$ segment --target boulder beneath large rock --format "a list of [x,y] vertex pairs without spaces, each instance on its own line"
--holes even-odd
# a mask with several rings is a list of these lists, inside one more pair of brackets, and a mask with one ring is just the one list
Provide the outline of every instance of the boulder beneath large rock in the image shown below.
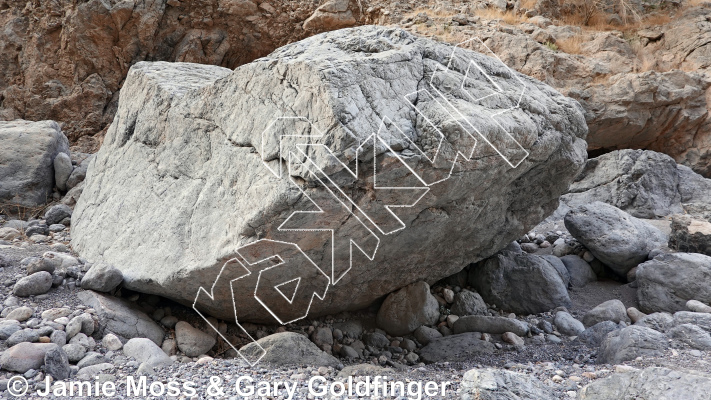
[[596,380],[583,388],[580,393],[580,400],[609,400],[632,399],[676,400],[680,399],[691,400],[706,400],[711,389],[711,377],[688,371],[683,372],[660,367],[649,367],[642,370],[614,373],[603,379]]
[[709,285],[709,277],[711,277],[711,257],[705,255],[693,253],[666,253],[639,265],[636,273],[638,285],[637,295],[640,308],[644,313],[659,312],[668,312],[685,311],[688,300],[696,300],[707,304],[711,303],[711,285]]
[[34,122],[22,120],[0,121],[0,176],[0,203],[11,203],[29,207],[33,207],[45,204],[52,198],[52,192],[55,185],[54,158],[60,153],[69,154],[69,147],[67,138],[62,132],[59,124],[54,121],[44,121]]
[[283,332],[270,335],[249,344],[241,348],[240,351],[247,359],[256,361],[257,359],[261,363],[279,367],[294,366],[326,366],[335,367],[340,364],[339,360],[320,349],[304,335],[292,332]]
[[571,301],[567,291],[567,287],[556,268],[545,258],[523,252],[519,253],[508,251],[503,251],[498,254],[472,267],[469,272],[469,282],[477,291],[487,303],[494,304],[501,309],[519,314],[534,314],[548,311],[560,306],[571,307]]
[[385,300],[380,308],[376,317],[376,321],[378,326],[390,334],[396,336],[404,335],[412,332],[416,329],[423,325],[431,325],[437,322],[439,315],[439,306],[437,300],[430,293],[430,288],[428,284],[424,282],[416,282],[389,295]]
[[164,330],[142,311],[136,309],[130,304],[122,299],[109,296],[105,296],[95,292],[86,290],[78,293],[78,298],[86,305],[94,309],[99,320],[99,331],[102,336],[110,332],[126,340],[134,338],[148,338],[159,346],[163,343]]
[[196,328],[184,321],[179,321],[175,327],[175,336],[178,348],[188,357],[196,357],[206,353],[216,344],[216,339],[211,335]]
[[[214,316],[242,321],[285,322],[302,317],[307,311],[313,316],[360,308],[391,292],[425,278],[430,284],[498,251],[549,215],[586,159],[586,123],[578,104],[539,82],[510,70],[493,58],[412,35],[399,29],[370,26],[319,34],[233,70],[196,64],[138,63],[133,66],[122,89],[116,116],[97,155],[90,163],[83,191],[73,214],[72,245],[86,259],[109,262],[122,270],[125,288],[161,295],[192,306],[201,287],[213,292],[199,295],[197,307]],[[278,255],[286,263],[274,269],[268,259]],[[492,95],[490,76],[501,90]],[[393,209],[397,219],[385,205],[414,205]],[[473,59],[488,75],[470,67]],[[458,110],[447,110],[440,104],[453,104]],[[255,292],[259,276],[266,284]]]
[[574,237],[590,250],[593,255],[620,276],[625,276],[630,269],[647,260],[649,252],[666,244],[667,239],[661,231],[648,223],[636,218],[617,208],[602,202],[597,201],[592,203],[579,206],[572,209],[566,214],[564,221],[566,227]]

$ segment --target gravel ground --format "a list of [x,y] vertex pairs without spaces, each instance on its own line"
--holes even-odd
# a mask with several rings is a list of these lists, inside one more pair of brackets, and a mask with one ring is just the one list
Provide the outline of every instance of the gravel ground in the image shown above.
[[[296,388],[292,398],[304,399],[323,398],[344,399],[350,396],[316,395],[309,392],[309,383],[313,381],[317,395],[322,383],[338,391],[342,385],[334,382],[348,383],[349,373],[355,376],[351,382],[354,388],[366,378],[358,376],[367,375],[372,380],[378,374],[386,382],[402,381],[406,385],[433,381],[441,388],[442,382],[450,382],[443,397],[438,390],[436,398],[460,398],[460,385],[465,372],[473,368],[493,368],[506,369],[534,376],[551,388],[559,399],[575,399],[579,390],[589,382],[605,377],[617,370],[633,367],[663,366],[680,371],[693,371],[711,374],[711,354],[689,348],[675,341],[662,357],[642,358],[617,366],[596,364],[597,349],[570,338],[561,337],[561,343],[556,344],[534,338],[526,338],[526,346],[518,349],[501,341],[497,334],[491,339],[502,347],[491,354],[476,356],[465,362],[447,362],[427,365],[421,364],[406,366],[389,360],[381,366],[376,358],[365,360],[367,368],[341,358],[342,365],[338,368],[316,367],[286,368],[262,364],[252,367],[240,359],[218,358],[189,359],[184,357],[173,365],[155,370],[145,381],[146,394],[142,392],[127,394],[127,379],[131,378],[140,389],[142,384],[138,372],[139,363],[123,355],[122,351],[110,352],[100,345],[96,350],[104,355],[114,366],[98,375],[96,381],[100,385],[106,382],[116,382],[116,394],[109,396],[73,396],[77,398],[96,398],[197,399],[210,398],[223,399],[256,398],[285,399],[291,398],[282,384],[274,394],[274,382],[287,382],[291,390],[296,383]],[[626,306],[636,306],[635,289],[618,281],[604,280],[570,292],[573,305],[570,311],[579,318],[588,310],[609,299],[621,299]],[[58,251],[58,246],[30,244],[26,241],[19,245],[0,245],[0,254],[13,265],[0,271],[0,302],[7,298],[15,281],[26,274],[23,267],[18,262],[27,257],[41,256],[45,251]],[[20,299],[20,304],[43,310],[56,307],[84,308],[75,295],[81,290],[65,284],[44,295]],[[288,326],[289,330],[308,332],[313,325],[333,323],[334,319],[356,318],[364,322],[365,329],[373,328],[375,307],[361,312],[301,321],[297,324]],[[157,307],[169,307],[174,315],[199,327],[201,321],[192,310],[169,300],[153,298],[152,302]],[[271,382],[269,392],[256,393],[260,396],[245,396],[237,391],[236,382],[242,377],[242,391],[248,391],[247,376],[256,386],[258,382]],[[41,372],[30,379],[34,390],[22,398],[48,398],[39,396],[33,391],[44,389],[44,376]],[[152,296],[138,295],[122,289],[122,297],[144,302]],[[273,333],[277,327],[254,327],[257,338]],[[168,396],[167,382],[178,382],[179,396]],[[528,321],[553,318],[551,312],[522,318]],[[390,398],[417,399],[417,394],[405,392]],[[190,381],[195,393],[179,386]],[[0,380],[12,377],[12,373],[0,371]],[[6,392],[0,392],[0,399],[12,399]],[[58,242],[67,245],[68,236],[63,236]],[[358,365],[360,373],[348,372]],[[6,346],[0,340],[0,352]]]

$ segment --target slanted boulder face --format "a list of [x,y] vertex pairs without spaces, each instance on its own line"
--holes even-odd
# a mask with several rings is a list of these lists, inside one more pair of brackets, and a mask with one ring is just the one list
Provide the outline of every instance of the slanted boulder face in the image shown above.
[[[233,292],[239,321],[285,322],[304,317],[362,308],[384,295],[421,279],[432,283],[498,251],[549,215],[586,160],[586,125],[578,104],[535,80],[512,71],[493,58],[412,35],[399,29],[368,26],[321,34],[284,47],[266,57],[233,70],[194,64],[136,63],[123,87],[116,117],[96,158],[91,162],[82,195],[73,214],[73,247],[85,258],[110,262],[122,271],[127,289],[162,295],[192,306],[200,287],[208,289],[198,297],[197,307],[217,317],[234,319]],[[388,211],[385,205],[409,205]],[[502,89],[496,90],[482,70]]]
[[711,216],[711,180],[697,174],[687,167],[678,164],[668,155],[652,151],[626,149],[611,152],[588,160],[583,170],[570,187],[570,191],[561,197],[561,206],[556,213],[562,217],[571,208],[597,201],[607,203],[625,211],[637,218],[653,218],[678,213],[687,213],[702,216],[707,214]]
[[0,187],[0,203],[11,203],[29,207],[43,205],[52,199],[52,193],[55,183],[54,160],[57,155],[61,153],[69,154],[68,141],[55,121],[43,121],[35,122],[19,120],[5,122],[0,120]]

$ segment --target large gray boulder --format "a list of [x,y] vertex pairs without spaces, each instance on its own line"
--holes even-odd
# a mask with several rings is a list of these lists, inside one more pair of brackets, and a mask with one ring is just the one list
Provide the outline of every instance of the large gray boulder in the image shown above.
[[571,186],[569,192],[561,197],[561,209],[556,213],[560,214],[571,208],[597,201],[606,203],[623,210],[637,218],[652,218],[685,212],[696,214],[711,213],[711,199],[707,194],[711,189],[711,179],[707,179],[685,166],[679,165],[669,156],[655,151],[625,149],[613,151],[588,160],[583,170]]
[[646,313],[657,312],[668,312],[685,311],[687,300],[697,300],[707,304],[711,303],[711,286],[708,279],[711,275],[711,257],[705,255],[692,253],[665,253],[638,266],[636,275],[638,284],[637,296],[641,311]]
[[30,207],[42,205],[50,201],[55,183],[54,160],[59,153],[69,154],[69,147],[68,140],[61,130],[60,126],[54,121],[44,121],[34,122],[22,120],[0,121],[0,181],[0,203],[12,203]]
[[[429,284],[459,271],[469,263],[491,256],[549,215],[586,159],[586,123],[577,103],[535,80],[510,70],[491,57],[454,48],[392,28],[369,26],[324,33],[287,46],[235,70],[196,64],[136,63],[128,74],[121,93],[117,114],[96,157],[90,162],[83,192],[73,215],[72,245],[84,258],[109,262],[122,270],[125,288],[161,295],[192,306],[200,287],[215,290],[198,298],[197,307],[217,317],[234,320],[236,309],[240,321],[284,322],[302,317],[308,309],[311,316],[361,308],[391,292],[425,278]],[[272,264],[258,262],[278,254],[289,267],[262,270]],[[474,59],[502,91],[493,91],[489,79],[470,65]],[[471,162],[452,162],[458,152],[473,156]],[[264,285],[265,296],[254,295],[259,276]],[[384,207],[388,204],[415,205],[393,209],[397,219]],[[392,185],[411,188],[404,191],[381,189]],[[372,180],[374,163],[378,174],[376,190]],[[297,286],[288,296],[276,292]],[[442,104],[452,104],[460,111],[446,110]],[[457,178],[447,179],[454,164]],[[252,264],[247,275],[243,263]],[[359,177],[353,176],[357,160]],[[434,166],[427,158],[436,155]]]
[[625,276],[630,269],[647,260],[649,252],[666,244],[667,238],[659,229],[645,222],[630,215],[616,207],[597,201],[592,203],[579,206],[572,209],[566,214],[564,221],[566,227],[575,238],[591,251],[593,255],[620,276]]
[[711,389],[711,377],[694,371],[680,371],[659,367],[649,367],[644,369],[612,374],[604,379],[595,380],[581,390],[579,398],[583,400],[614,400],[625,399],[676,400],[680,399],[691,400],[706,400]]
[[472,267],[469,272],[469,282],[477,291],[487,303],[494,304],[501,309],[519,314],[532,314],[546,312],[559,306],[570,307],[571,301],[567,290],[567,286],[554,266],[545,258],[523,252],[519,253],[508,251],[503,251],[498,254]]

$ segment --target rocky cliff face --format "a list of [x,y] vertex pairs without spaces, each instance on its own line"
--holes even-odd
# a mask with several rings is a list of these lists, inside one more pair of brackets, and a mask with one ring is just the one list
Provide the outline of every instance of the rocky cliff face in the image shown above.
[[542,81],[579,101],[584,108],[590,132],[587,139],[590,150],[601,152],[624,148],[649,149],[670,154],[677,162],[690,166],[697,172],[707,176],[711,173],[711,125],[708,112],[709,87],[711,83],[711,60],[707,38],[711,37],[711,8],[703,6],[687,9],[666,24],[651,26],[647,29],[622,27],[610,30],[584,29],[538,16],[531,18],[519,17],[517,21],[508,23],[494,17],[468,19],[459,14],[452,17],[424,17],[424,23],[412,19],[404,24],[416,32],[441,34],[434,28],[442,21],[459,22],[445,36],[452,42],[478,36],[506,63],[517,70]]
[[84,136],[89,149],[99,148],[88,137],[105,129],[112,120],[117,107],[118,93],[131,65],[144,60],[159,60],[201,63],[233,68],[267,54],[278,47],[322,30],[341,28],[365,20],[364,13],[358,2],[330,1],[330,6],[316,10],[318,4],[311,2],[258,2],[250,0],[140,0],[42,1],[0,0],[0,119],[55,120],[61,122],[65,133],[74,144]]

